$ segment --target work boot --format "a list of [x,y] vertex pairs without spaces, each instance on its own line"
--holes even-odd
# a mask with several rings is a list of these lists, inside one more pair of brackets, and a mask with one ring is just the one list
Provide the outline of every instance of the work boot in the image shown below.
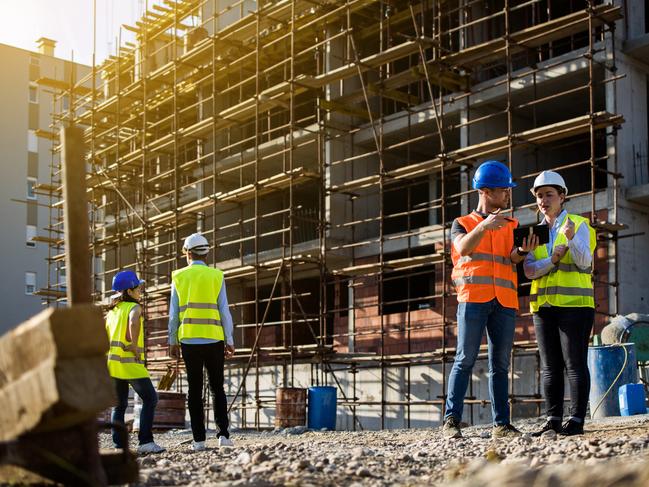
[[234,444],[232,440],[221,435],[218,439],[218,446],[221,447],[234,447]]
[[570,418],[563,426],[559,434],[563,436],[567,436],[580,435],[584,434],[584,427],[583,422],[578,422]]
[[138,454],[153,453],[160,453],[166,451],[165,448],[162,447],[154,442],[148,442],[150,443],[143,444],[138,446],[137,451]]
[[462,436],[460,427],[459,422],[455,417],[449,416],[445,421],[442,428],[442,432],[445,437],[450,438],[461,438]]
[[542,436],[545,432],[550,431],[555,431],[556,433],[560,433],[562,429],[561,422],[560,420],[552,420],[548,419],[541,429],[535,432],[531,433],[531,436],[538,437]]
[[522,432],[520,431],[511,424],[507,423],[502,425],[494,425],[492,432],[492,438],[508,438],[521,436]]

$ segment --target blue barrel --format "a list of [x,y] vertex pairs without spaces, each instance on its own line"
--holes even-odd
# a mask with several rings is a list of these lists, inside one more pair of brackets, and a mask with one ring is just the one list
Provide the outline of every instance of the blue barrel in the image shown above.
[[[588,352],[588,366],[591,377],[591,385],[589,398],[590,406],[590,413],[592,418],[599,418],[611,416],[620,416],[618,393],[619,386],[638,382],[635,348],[633,343],[624,343],[626,344],[589,347]],[[623,367],[625,367],[617,381],[613,383]],[[625,366],[625,349],[628,355]],[[610,387],[608,394],[604,397]]]
[[337,400],[335,387],[325,386],[320,387],[310,387],[308,390],[308,428],[318,430],[325,428],[329,430],[335,430],[336,426],[336,412]]

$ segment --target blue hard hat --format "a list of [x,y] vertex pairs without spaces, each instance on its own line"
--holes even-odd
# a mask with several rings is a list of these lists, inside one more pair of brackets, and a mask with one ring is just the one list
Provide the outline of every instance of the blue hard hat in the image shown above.
[[504,164],[498,161],[490,160],[483,163],[477,168],[472,181],[474,189],[489,188],[499,188],[514,187],[517,185],[512,180],[512,175],[508,167]]
[[125,270],[117,273],[114,277],[112,281],[112,289],[115,291],[122,291],[133,288],[137,287],[145,282],[139,279],[134,271],[130,270]]

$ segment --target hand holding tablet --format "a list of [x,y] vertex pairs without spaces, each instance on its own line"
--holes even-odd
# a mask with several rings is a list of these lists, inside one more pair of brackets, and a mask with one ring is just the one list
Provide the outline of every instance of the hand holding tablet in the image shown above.
[[520,247],[523,245],[523,240],[527,237],[533,235],[537,235],[539,245],[547,244],[549,241],[549,227],[546,225],[536,225],[528,227],[514,229],[514,242],[515,246]]

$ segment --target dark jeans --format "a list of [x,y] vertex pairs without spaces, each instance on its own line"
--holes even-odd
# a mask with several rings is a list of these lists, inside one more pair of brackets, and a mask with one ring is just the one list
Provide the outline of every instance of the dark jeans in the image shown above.
[[567,373],[571,401],[570,414],[572,418],[583,422],[586,415],[590,384],[590,376],[587,364],[588,343],[594,320],[594,309],[583,307],[541,307],[538,312],[532,315],[541,358],[542,384],[548,419],[560,420],[563,418],[564,383],[564,368]]
[[[158,396],[152,383],[150,378],[130,379],[129,380],[113,378],[118,401],[117,406],[113,408],[112,415],[112,422],[124,424],[124,418],[128,403],[129,383],[142,400],[142,407],[140,415],[140,426],[138,434],[139,445],[142,445],[153,441],[152,428],[155,410],[158,400]],[[123,448],[127,446],[121,444],[117,430],[113,427],[112,432],[113,442],[117,448]]]
[[188,405],[194,442],[205,441],[206,437],[204,419],[203,396],[203,368],[207,370],[209,386],[211,390],[215,422],[219,429],[217,436],[223,436],[229,438],[228,428],[229,424],[227,410],[227,400],[224,389],[224,341],[207,344],[181,344],[182,355],[186,367],[188,386]]
[[508,399],[508,372],[514,335],[516,309],[503,307],[496,299],[483,303],[458,303],[457,313],[458,329],[456,356],[449,378],[446,406],[445,419],[451,416],[455,417],[458,421],[462,418],[464,399],[485,330],[488,338],[489,391],[491,402],[493,423],[500,425],[510,423],[510,411]]

